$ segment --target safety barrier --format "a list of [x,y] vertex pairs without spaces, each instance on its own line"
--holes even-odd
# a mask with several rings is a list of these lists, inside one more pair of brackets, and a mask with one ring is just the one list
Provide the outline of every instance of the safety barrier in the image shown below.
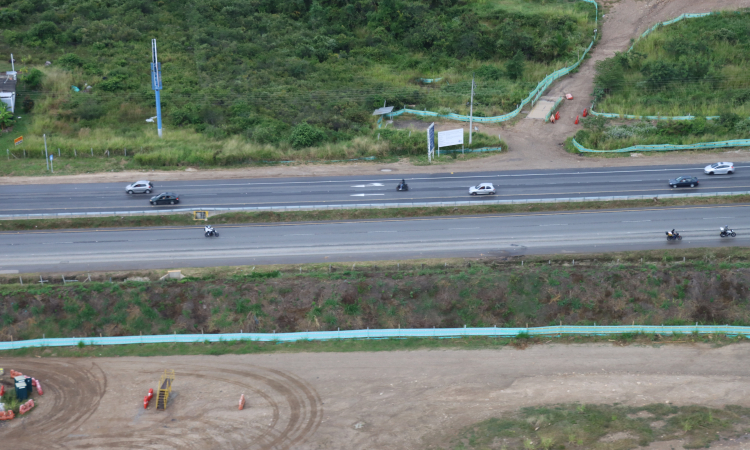
[[559,97],[556,101],[553,106],[547,114],[546,113],[545,119],[545,123],[548,123],[550,120],[550,118],[555,112],[563,101],[564,99],[563,97]]
[[717,12],[709,12],[707,13],[683,14],[671,20],[655,24],[644,32],[633,43],[627,52],[630,52],[639,41],[658,28],[664,26],[670,25],[677,22],[687,18],[699,18],[708,16],[714,14],[721,14]]
[[[524,106],[530,103],[534,104],[539,98],[551,85],[556,80],[568,74],[577,68],[585,58],[595,42],[596,35],[575,64],[558,70],[547,76],[540,82],[518,106],[515,110],[501,116],[485,117],[470,116],[451,113],[447,114],[441,114],[431,111],[422,111],[405,108],[385,115],[389,118],[393,118],[403,114],[411,114],[426,117],[438,117],[453,120],[466,122],[470,121],[492,123],[507,121],[515,117],[520,113]],[[595,24],[598,24],[598,3],[594,0],[579,0],[593,4],[595,7]]]
[[432,79],[426,78],[419,78],[419,81],[426,84],[435,83],[440,81],[444,78],[440,77],[442,78],[436,78]]
[[566,325],[524,328],[517,327],[513,328],[492,327],[476,328],[389,329],[351,330],[279,333],[235,333],[213,334],[180,334],[166,335],[39,339],[10,342],[0,342],[0,350],[8,350],[33,347],[59,347],[83,345],[119,345],[142,344],[222,342],[229,341],[286,342],[311,341],[322,341],[344,339],[384,339],[490,337],[515,338],[521,336],[564,336],[568,335],[593,336],[632,334],[653,334],[670,335],[685,334],[741,336],[750,337],[750,326],[710,325],[696,325],[679,326],[628,325],[606,326],[588,326]]
[[[259,207],[217,208],[201,208],[202,211],[209,211],[219,213],[225,212],[258,211],[301,211],[324,210],[365,209],[444,207],[493,205],[506,205],[548,203],[562,203],[602,201],[644,200],[675,198],[749,195],[750,191],[724,191],[718,192],[671,194],[635,195],[627,196],[579,197],[560,197],[501,200],[493,200],[487,199],[450,202],[379,203],[371,204],[323,205],[293,206]],[[153,211],[94,212],[40,214],[0,215],[0,220],[54,218],[89,217],[163,214],[165,215],[193,213],[194,209],[183,209],[163,211]],[[601,152],[598,150],[590,150],[586,149],[581,151]]]
[[596,153],[624,153],[638,151],[666,151],[683,150],[706,149],[741,147],[745,147],[750,146],[750,139],[733,140],[714,142],[700,143],[680,145],[663,144],[651,145],[637,145],[625,148],[610,150],[598,150],[585,148],[573,138],[572,144],[581,152]]

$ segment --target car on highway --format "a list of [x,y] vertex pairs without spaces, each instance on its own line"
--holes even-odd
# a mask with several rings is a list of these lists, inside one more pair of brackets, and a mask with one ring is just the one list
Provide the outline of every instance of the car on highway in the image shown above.
[[167,204],[171,205],[178,204],[180,199],[178,195],[174,193],[166,192],[155,196],[151,197],[150,202],[151,205],[158,205]]
[[697,177],[686,176],[682,176],[674,179],[669,180],[669,184],[671,188],[680,187],[693,187],[698,186],[699,182]]
[[131,184],[127,185],[125,189],[127,194],[137,194],[144,193],[148,194],[152,192],[153,188],[152,182],[148,181],[140,180],[142,181],[137,181]]
[[469,195],[473,195],[496,194],[496,190],[492,183],[481,183],[481,184],[469,188]]
[[708,175],[721,174],[732,174],[735,170],[732,162],[718,162],[713,164],[709,165],[704,168],[704,173]]

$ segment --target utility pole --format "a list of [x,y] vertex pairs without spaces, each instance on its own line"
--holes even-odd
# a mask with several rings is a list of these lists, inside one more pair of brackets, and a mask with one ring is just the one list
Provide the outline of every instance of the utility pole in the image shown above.
[[47,170],[51,169],[50,168],[49,163],[49,158],[47,148],[46,138],[46,134],[43,134],[45,149],[45,158],[47,165]]
[[469,145],[473,144],[472,143],[473,120],[473,106],[474,84],[474,74],[472,74],[471,96],[470,111],[470,122]]
[[156,39],[152,39],[152,51],[151,74],[152,88],[155,92],[156,102],[157,124],[158,136],[162,138],[162,122],[160,102],[160,91],[162,87],[161,66],[157,59],[157,54]]

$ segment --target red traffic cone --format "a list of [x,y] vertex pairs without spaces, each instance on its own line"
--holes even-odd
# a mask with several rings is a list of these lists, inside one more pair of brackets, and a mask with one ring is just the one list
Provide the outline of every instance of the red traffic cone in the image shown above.
[[577,124],[579,124],[579,116],[577,116],[574,123]]
[[560,115],[559,110],[555,115],[555,119],[558,120],[560,119]]
[[587,109],[586,107],[583,111],[583,117],[587,117],[588,113]]

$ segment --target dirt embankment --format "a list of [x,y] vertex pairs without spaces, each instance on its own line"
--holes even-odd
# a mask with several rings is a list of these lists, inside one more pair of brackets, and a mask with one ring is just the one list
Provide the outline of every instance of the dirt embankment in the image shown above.
[[278,332],[378,328],[480,327],[546,326],[552,323],[575,324],[637,324],[750,323],[749,301],[750,273],[746,263],[643,265],[598,264],[563,266],[538,263],[534,265],[435,269],[407,271],[377,270],[308,274],[270,274],[272,278],[259,278],[255,275],[236,275],[226,279],[208,278],[166,282],[91,283],[62,286],[0,286],[0,340],[27,339],[39,337],[107,336],[147,334],[245,332]]

